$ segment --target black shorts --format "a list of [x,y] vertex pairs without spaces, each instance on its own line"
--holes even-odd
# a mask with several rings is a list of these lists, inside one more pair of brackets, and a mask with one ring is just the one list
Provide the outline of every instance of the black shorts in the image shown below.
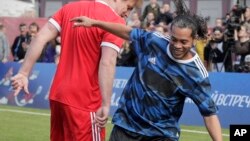
[[131,132],[125,129],[115,125],[114,126],[111,133],[109,141],[173,141],[173,140],[162,137],[151,137],[142,135],[137,133]]

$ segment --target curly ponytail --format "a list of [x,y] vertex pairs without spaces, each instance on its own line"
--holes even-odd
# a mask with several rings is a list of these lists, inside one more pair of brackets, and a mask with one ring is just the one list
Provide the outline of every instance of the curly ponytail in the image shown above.
[[172,26],[176,26],[180,28],[189,28],[193,31],[192,32],[191,36],[194,38],[198,37],[199,38],[204,39],[206,38],[207,30],[207,22],[205,18],[197,15],[196,14],[192,14],[185,4],[183,0],[173,0],[176,7],[176,13],[177,15],[172,22],[170,27],[172,30]]

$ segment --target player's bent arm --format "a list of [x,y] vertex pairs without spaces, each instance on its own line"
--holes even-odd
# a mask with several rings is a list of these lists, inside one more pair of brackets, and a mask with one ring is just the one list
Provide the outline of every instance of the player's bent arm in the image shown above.
[[57,36],[58,32],[57,30],[51,23],[47,22],[43,27],[37,34],[37,36],[33,39],[32,40],[29,48],[28,49],[26,54],[22,65],[19,71],[19,73],[24,74],[22,75],[28,76],[33,66],[37,60],[40,56],[42,52],[42,51],[45,46],[47,42],[53,39]]
[[208,131],[213,141],[222,141],[223,139],[222,140],[222,135],[221,126],[217,115],[211,115],[209,116],[205,116],[203,117],[204,119],[205,124]]

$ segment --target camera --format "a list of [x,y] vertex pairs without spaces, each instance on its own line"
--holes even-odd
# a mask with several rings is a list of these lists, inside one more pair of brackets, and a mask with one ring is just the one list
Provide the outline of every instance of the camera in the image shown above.
[[235,71],[238,72],[250,72],[250,66],[245,64],[246,65],[237,65],[233,66],[235,67]]
[[29,44],[31,43],[32,37],[30,34],[27,34],[26,37],[26,43]]
[[242,6],[238,4],[236,4],[233,8],[231,12],[232,12],[232,14],[230,18],[229,18],[227,22],[226,29],[227,29],[225,33],[227,36],[229,40],[233,40],[234,38],[234,30],[236,29],[238,31],[240,30],[241,22],[241,18],[242,14],[244,14],[246,10],[246,6]]

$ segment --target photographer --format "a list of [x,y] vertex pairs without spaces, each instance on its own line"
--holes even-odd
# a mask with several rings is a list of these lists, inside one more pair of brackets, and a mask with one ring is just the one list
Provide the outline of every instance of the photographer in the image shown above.
[[[225,50],[225,56],[224,61],[225,71],[228,72],[236,71],[237,67],[234,67],[240,64],[240,60],[244,60],[244,55],[242,59],[239,58],[239,56],[235,58],[235,53],[236,55],[240,55],[242,54],[242,50],[246,51],[245,49],[241,48],[240,42],[242,43],[246,41],[246,38],[241,35],[240,36],[242,37],[238,37],[238,32],[242,31],[241,27],[245,22],[246,26],[247,24],[250,19],[250,9],[243,5],[240,5],[239,2],[238,0],[237,3],[232,9],[229,15],[230,15],[226,23],[225,38],[226,45]],[[242,38],[243,39],[238,39],[238,38]]]
[[213,28],[212,36],[210,40],[206,46],[205,45],[204,52],[204,61],[205,67],[206,67],[208,71],[217,72],[223,72],[225,71],[224,62],[225,53],[226,45],[225,47],[226,43],[224,41],[224,37],[223,32],[224,34],[222,27],[219,27],[217,26]]
[[236,55],[236,58],[234,68],[236,72],[244,72],[245,62],[245,57],[248,55],[250,55],[250,35],[248,31],[249,31],[248,27],[245,23],[244,25],[241,25],[239,30],[236,30],[235,28],[234,34],[234,38],[235,42],[234,51]]
[[245,25],[246,23],[248,27],[250,24],[250,7],[246,7],[245,9],[244,7],[244,12],[243,19],[244,17],[243,21]]
[[246,55],[245,57],[245,61],[244,59],[245,63],[244,68],[243,67],[243,72],[248,73],[250,73],[250,55]]

